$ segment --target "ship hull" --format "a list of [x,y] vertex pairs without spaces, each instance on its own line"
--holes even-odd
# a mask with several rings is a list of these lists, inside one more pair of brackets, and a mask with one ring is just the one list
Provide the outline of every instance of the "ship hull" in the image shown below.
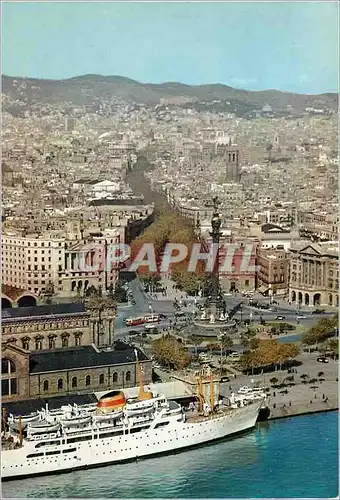
[[2,480],[7,480],[62,473],[83,469],[95,468],[162,455],[175,454],[196,447],[202,446],[226,439],[233,438],[254,428],[260,409],[260,404],[240,408],[224,416],[198,422],[187,421],[176,425],[170,425],[157,429],[110,439],[96,439],[80,443],[76,446],[67,445],[59,448],[57,454],[35,458],[27,458],[35,449],[28,446],[19,449],[2,451]]

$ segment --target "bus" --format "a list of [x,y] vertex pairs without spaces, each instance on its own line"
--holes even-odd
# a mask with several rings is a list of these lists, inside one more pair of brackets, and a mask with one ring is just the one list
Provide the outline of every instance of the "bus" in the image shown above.
[[142,317],[128,318],[125,320],[126,326],[134,326],[143,325],[145,322],[144,316]]
[[126,326],[136,326],[146,324],[155,323],[159,323],[160,319],[159,315],[146,315],[148,316],[143,316],[132,318],[128,318],[125,320]]

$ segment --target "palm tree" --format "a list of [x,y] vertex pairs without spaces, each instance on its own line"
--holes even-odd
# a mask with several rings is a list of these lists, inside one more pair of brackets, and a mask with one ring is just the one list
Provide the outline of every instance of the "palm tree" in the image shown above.
[[318,378],[320,378],[324,376],[324,372],[320,371],[319,373],[318,371]]
[[306,379],[310,377],[306,374],[303,374],[299,377],[301,378],[303,383],[306,383]]
[[272,377],[270,380],[270,383],[273,385],[271,386],[275,386],[278,382],[278,379],[276,377]]

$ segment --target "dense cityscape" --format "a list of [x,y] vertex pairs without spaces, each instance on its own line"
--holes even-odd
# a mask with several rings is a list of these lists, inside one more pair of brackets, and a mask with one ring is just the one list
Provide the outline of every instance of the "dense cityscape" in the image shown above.
[[[264,426],[283,423],[278,419],[338,410],[339,209],[338,190],[338,95],[330,92],[318,95],[270,91],[243,91],[222,85],[145,84],[123,77],[104,77],[92,74],[61,80],[2,76],[2,419],[3,479],[13,479],[106,465],[191,447],[254,429],[258,440]],[[312,490],[287,489],[276,496],[312,496]],[[204,265],[215,244],[217,249],[213,266]],[[136,486],[133,493],[122,489],[117,496],[143,496]],[[93,474],[91,486],[78,494],[86,497],[97,477]],[[40,491],[43,496],[57,495],[46,487]],[[107,484],[104,494],[113,496]],[[64,495],[72,496],[71,485]]]

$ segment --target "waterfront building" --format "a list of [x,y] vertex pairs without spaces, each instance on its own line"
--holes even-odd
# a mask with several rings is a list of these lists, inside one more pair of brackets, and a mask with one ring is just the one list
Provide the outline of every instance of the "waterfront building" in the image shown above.
[[[17,345],[7,343],[2,345],[2,372],[1,379],[3,403],[32,399],[85,393],[90,393],[112,389],[118,389],[137,386],[138,380],[135,352],[133,348],[118,341],[114,348],[98,349],[95,345],[73,347],[36,352],[30,352]],[[142,351],[138,350],[138,358],[142,365],[144,382],[148,385],[152,380],[152,363]]]
[[289,251],[290,263],[289,297],[291,302],[304,306],[323,305],[339,307],[339,251],[337,242],[326,242],[324,243],[306,243],[299,246],[291,247]]

